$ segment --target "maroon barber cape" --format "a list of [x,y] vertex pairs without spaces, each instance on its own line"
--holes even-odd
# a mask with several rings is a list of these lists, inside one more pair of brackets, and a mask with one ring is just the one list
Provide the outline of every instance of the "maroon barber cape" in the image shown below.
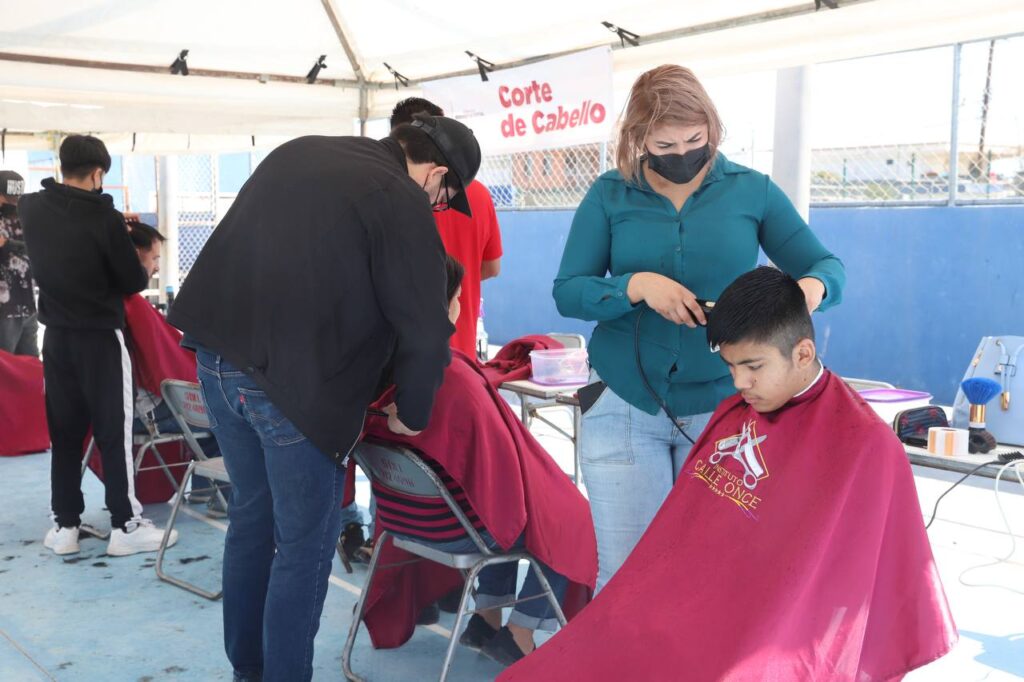
[[180,346],[182,335],[180,331],[168,324],[162,315],[139,294],[124,298],[126,327],[132,341],[131,354],[133,372],[137,385],[159,396],[161,382],[166,379],[175,379],[196,383],[197,375],[195,355]]
[[50,446],[46,417],[42,362],[36,357],[11,354],[0,350],[0,457],[42,452],[48,450]]
[[927,538],[909,462],[896,436],[840,378],[826,371],[809,390],[772,414],[758,414],[737,395],[722,402],[699,439],[674,488],[628,560],[587,609],[564,630],[501,675],[500,681],[564,680],[569,668],[573,679],[669,681],[766,680],[844,680],[860,682],[894,679],[949,652],[957,636]]
[[526,379],[530,379],[532,371],[530,352],[534,350],[559,349],[564,348],[561,343],[547,336],[539,335],[533,335],[519,338],[510,342],[501,348],[494,358],[481,366],[482,373],[491,385],[496,387],[500,386],[503,382]]
[[[464,489],[469,504],[497,542],[507,549],[525,532],[526,548],[532,555],[571,580],[563,608],[570,618],[587,602],[596,582],[597,566],[596,541],[588,503],[569,478],[525,428],[472,360],[455,350],[435,400],[429,426],[416,437],[403,437],[388,431],[385,418],[368,417],[365,435],[410,447],[433,460]],[[419,610],[464,583],[459,572],[428,561],[378,570],[367,596],[366,623],[375,648],[398,647],[411,637]],[[383,565],[416,558],[387,542],[379,561]],[[376,404],[379,408],[393,401],[389,390]]]

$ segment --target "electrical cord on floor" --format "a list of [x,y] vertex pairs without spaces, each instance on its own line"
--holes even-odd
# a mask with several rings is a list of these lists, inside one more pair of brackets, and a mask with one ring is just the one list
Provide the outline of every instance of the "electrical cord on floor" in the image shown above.
[[998,558],[994,561],[985,563],[970,567],[961,572],[957,580],[965,586],[980,587],[995,587],[1005,589],[1018,594],[1024,594],[1024,591],[1009,586],[990,583],[974,583],[965,581],[964,576],[970,572],[984,568],[997,566],[1008,561],[1016,553],[1016,540],[1001,501],[999,485],[1003,474],[1012,467],[1020,485],[1024,488],[1024,479],[1021,475],[1020,465],[1024,464],[1024,460],[1019,453],[1009,453],[1018,457],[1014,459],[1003,460],[1006,455],[1000,456],[1003,465],[997,474],[995,481],[994,493],[998,510],[1010,540],[1011,546],[1009,551],[1005,556]]
[[647,390],[652,397],[671,421],[673,425],[692,445],[696,443],[683,429],[679,424],[678,420],[663,400],[658,395],[651,385],[643,369],[641,360],[640,347],[640,327],[641,321],[648,308],[644,307],[640,311],[636,319],[634,340],[635,358],[637,370]]

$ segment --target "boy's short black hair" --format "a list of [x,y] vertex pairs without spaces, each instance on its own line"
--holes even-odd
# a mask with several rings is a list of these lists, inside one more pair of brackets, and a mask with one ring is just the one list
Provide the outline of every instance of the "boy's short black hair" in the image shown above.
[[393,130],[398,125],[410,123],[414,120],[414,116],[419,113],[424,113],[434,116],[443,116],[444,112],[442,108],[426,99],[418,97],[409,97],[399,102],[394,108],[390,117],[390,126]]
[[814,329],[802,289],[794,279],[784,272],[772,267],[762,266],[742,275],[726,288],[708,315],[707,338],[712,348],[743,342],[763,343],[775,346],[788,359],[794,347],[803,339],[814,340]]
[[130,230],[129,235],[136,249],[140,249],[146,251],[152,248],[156,242],[165,242],[166,239],[155,227],[141,222],[130,220],[126,222]]
[[464,278],[464,268],[460,262],[455,259],[450,255],[446,254],[445,258],[446,278],[446,295],[449,302],[454,298],[456,293]]
[[98,168],[105,173],[109,172],[112,163],[110,155],[104,143],[96,137],[85,135],[70,135],[62,142],[59,152],[61,167],[61,172],[64,177],[79,178],[86,176]]

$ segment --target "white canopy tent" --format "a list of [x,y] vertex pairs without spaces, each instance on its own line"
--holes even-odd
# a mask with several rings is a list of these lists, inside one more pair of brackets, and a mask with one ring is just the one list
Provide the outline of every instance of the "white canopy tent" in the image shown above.
[[[7,129],[7,148],[50,147],[53,131],[101,132],[115,151],[175,151],[270,146],[282,137],[311,133],[351,134],[354,121],[386,116],[397,99],[417,93],[417,83],[437,77],[478,72],[467,49],[501,68],[613,42],[615,89],[624,91],[639,72],[663,62],[685,63],[704,77],[795,66],[1024,32],[1024,2],[1009,0],[838,0],[839,9],[815,8],[814,0],[739,0],[730,3],[648,0],[627,4],[602,0],[555,3],[526,0],[512,4],[459,1],[386,0],[343,4],[335,0],[296,0],[286,3],[263,0],[92,0],[34,5],[0,0],[0,128]],[[640,46],[623,46],[603,20],[640,35]],[[168,66],[186,48],[190,76],[172,75]],[[327,65],[314,85],[306,84],[305,76],[321,54]],[[411,81],[397,91],[386,63]]]

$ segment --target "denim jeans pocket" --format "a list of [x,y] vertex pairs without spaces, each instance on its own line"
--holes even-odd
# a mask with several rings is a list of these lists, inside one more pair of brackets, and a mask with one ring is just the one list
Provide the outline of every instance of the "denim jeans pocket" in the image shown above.
[[219,376],[216,367],[216,356],[210,353],[201,350],[196,352],[196,358],[197,372],[207,374],[215,377]]
[[[208,430],[213,430],[219,425],[213,410],[211,408],[211,395],[214,390],[220,390],[216,388],[219,382],[219,378],[214,374],[202,371],[202,366],[197,363],[197,381],[205,412],[205,416],[209,424]],[[180,430],[177,423],[173,418],[169,418],[169,426],[175,431]],[[168,432],[158,421],[158,430],[163,433]],[[160,411],[158,407],[155,412]]]
[[264,445],[286,446],[296,444],[306,440],[306,436],[294,426],[289,419],[285,417],[262,390],[239,387],[238,390],[244,411],[253,427],[256,431]]
[[590,464],[626,465],[633,464],[634,458],[630,435],[630,406],[607,386],[601,396],[582,418],[581,441],[581,461]]

